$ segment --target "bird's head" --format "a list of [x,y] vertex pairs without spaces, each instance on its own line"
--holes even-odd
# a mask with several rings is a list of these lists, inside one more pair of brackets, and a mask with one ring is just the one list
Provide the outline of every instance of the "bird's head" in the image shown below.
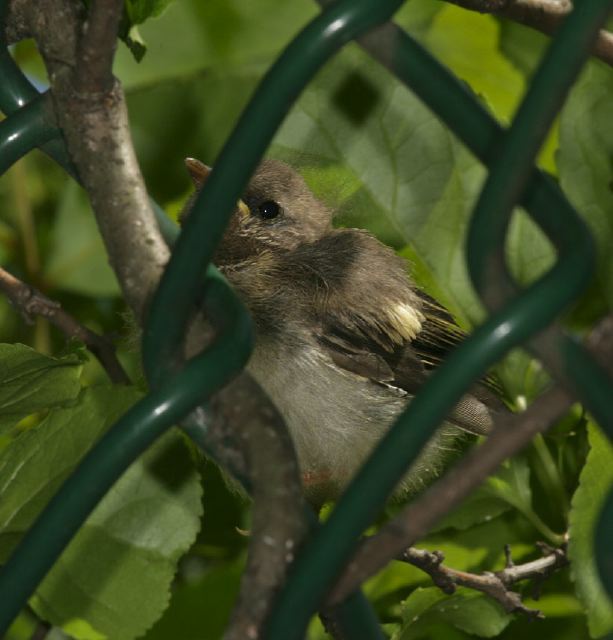
[[[313,242],[328,232],[332,227],[332,213],[312,193],[301,176],[293,169],[284,163],[273,160],[264,160],[257,169],[232,215],[223,239],[218,248],[215,261],[218,266],[232,266],[263,252],[291,250],[304,243]],[[187,158],[186,165],[197,190],[203,186],[211,170],[198,160]]]

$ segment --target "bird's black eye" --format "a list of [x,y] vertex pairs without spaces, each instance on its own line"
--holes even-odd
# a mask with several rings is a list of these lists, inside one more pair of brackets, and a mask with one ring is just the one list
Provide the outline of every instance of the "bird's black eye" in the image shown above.
[[262,203],[258,206],[258,210],[259,214],[262,218],[267,220],[276,218],[282,211],[281,207],[276,201],[270,200]]

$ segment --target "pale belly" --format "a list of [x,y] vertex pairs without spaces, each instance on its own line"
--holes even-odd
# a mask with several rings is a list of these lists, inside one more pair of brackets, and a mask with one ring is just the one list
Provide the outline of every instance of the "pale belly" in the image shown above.
[[[377,384],[357,375],[334,366],[324,353],[306,345],[301,348],[292,350],[292,355],[256,348],[247,369],[267,392],[283,416],[292,437],[303,476],[317,481],[322,480],[334,494],[339,494],[410,399],[403,390]],[[434,453],[443,443],[439,442],[423,452],[417,468],[402,482],[406,489],[422,486],[425,476],[431,477],[436,457]]]

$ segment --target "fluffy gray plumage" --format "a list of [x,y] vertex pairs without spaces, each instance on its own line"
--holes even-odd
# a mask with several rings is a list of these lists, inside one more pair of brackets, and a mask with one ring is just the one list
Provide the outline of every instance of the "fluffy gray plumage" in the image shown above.
[[[316,199],[298,173],[283,163],[267,160],[260,165],[231,221],[214,260],[241,295],[253,316],[256,329],[256,347],[247,367],[283,414],[295,444],[308,495],[315,503],[338,496],[362,462],[443,356],[464,337],[446,310],[411,284],[404,261],[364,230],[332,228],[332,212]],[[478,385],[469,396],[463,398],[403,481],[400,492],[418,488],[436,473],[442,451],[449,448],[462,430],[480,434],[487,433],[492,423],[491,413],[504,407],[484,385]],[[206,167],[190,159],[187,164],[198,189],[207,175]]]

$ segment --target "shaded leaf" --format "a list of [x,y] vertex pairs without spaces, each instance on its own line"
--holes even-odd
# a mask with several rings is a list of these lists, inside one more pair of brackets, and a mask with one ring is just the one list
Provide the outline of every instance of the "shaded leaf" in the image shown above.
[[430,588],[418,588],[403,603],[403,623],[400,630],[393,636],[393,640],[410,640],[429,637],[430,628],[433,623],[447,622],[462,631],[481,637],[493,637],[499,634],[513,618],[504,611],[500,605],[486,596],[460,588],[453,596],[446,596],[437,587]]
[[[157,620],[168,605],[170,598],[170,587],[176,571],[179,558],[189,549],[199,531],[201,510],[199,478],[191,462],[189,452],[178,433],[169,433],[156,442],[147,453],[135,462],[99,504],[37,591],[33,601],[38,614],[60,626],[80,616],[105,637],[120,640],[127,640],[139,636]],[[82,638],[71,628],[70,633],[77,639]]]
[[487,487],[477,487],[463,502],[460,506],[444,517],[442,521],[437,524],[433,531],[441,531],[445,529],[455,529],[462,530],[484,522],[488,522],[505,512],[510,508],[508,502],[491,494]]
[[108,263],[108,258],[93,215],[88,205],[85,193],[71,180],[66,186],[60,202],[52,234],[50,254],[45,269],[45,278],[54,286],[61,289],[90,296],[111,296],[118,295],[119,289],[116,279]]
[[149,632],[144,636],[144,640],[166,640],[170,638],[179,638],[183,640],[217,640],[223,636],[239,586],[244,563],[240,561],[211,568],[205,572],[202,578],[188,584],[182,584],[174,590],[169,608],[165,612],[163,616]]
[[487,494],[497,497],[522,511],[531,510],[532,506],[532,496],[530,486],[530,470],[526,460],[522,457],[516,457],[505,462],[495,474],[489,477],[484,485],[484,489]]
[[[136,637],[153,624],[167,605],[178,558],[190,547],[198,531],[201,508],[199,479],[182,438],[173,433],[165,436],[131,466],[96,508],[46,578],[31,601],[38,615],[58,626],[66,625],[66,631],[76,638],[108,637],[120,640]],[[39,513],[89,448],[140,396],[134,389],[120,387],[94,387],[85,389],[74,406],[53,410],[43,422],[8,445],[0,454],[0,558],[5,559]]]

